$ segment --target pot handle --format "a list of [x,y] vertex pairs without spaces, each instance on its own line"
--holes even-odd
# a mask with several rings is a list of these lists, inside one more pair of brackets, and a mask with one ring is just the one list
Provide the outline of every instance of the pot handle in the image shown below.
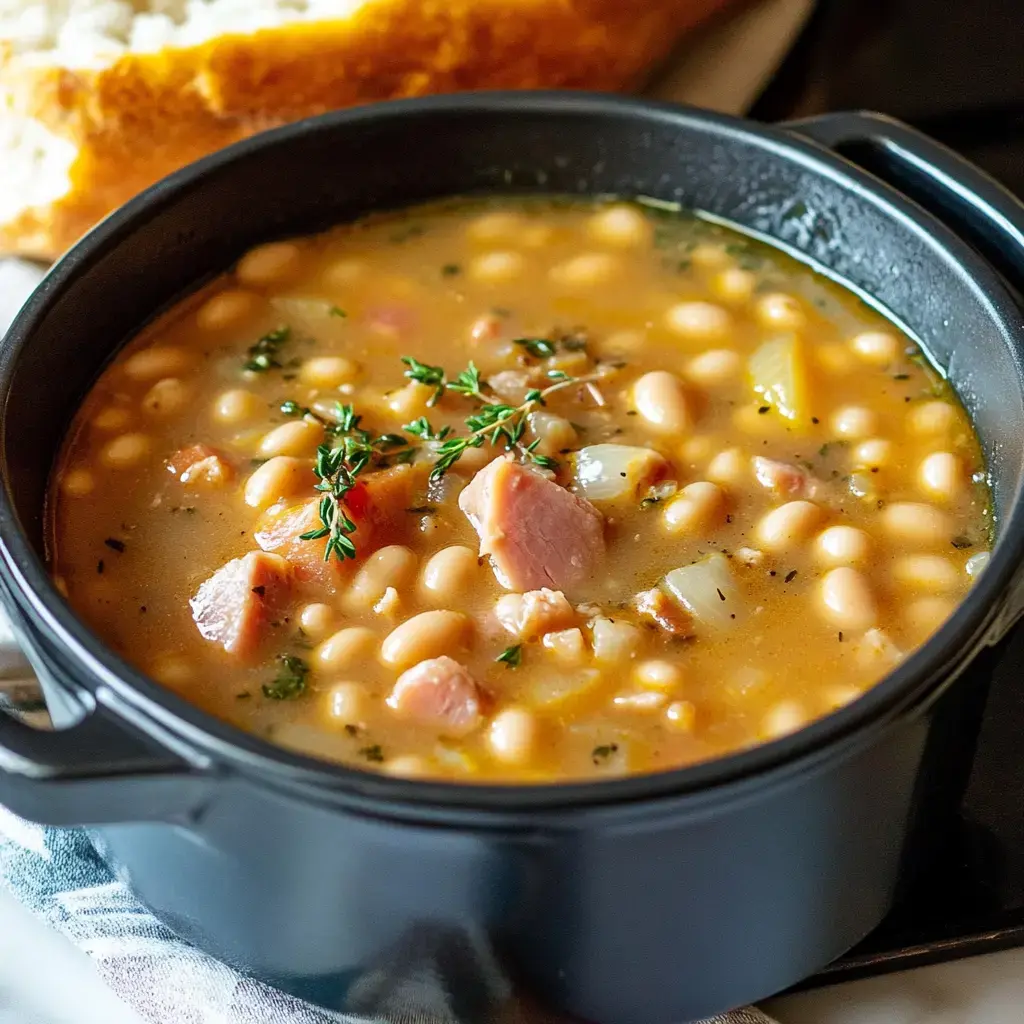
[[[212,777],[205,762],[175,749],[174,742],[132,725],[130,709],[118,707],[117,697],[102,687],[93,695],[70,690],[34,644],[22,644],[35,673],[54,689],[73,694],[83,713],[76,723],[65,729],[53,730],[33,727],[0,706],[0,803],[29,820],[52,825],[95,825],[152,820],[183,821],[193,818],[206,801]],[[22,623],[10,625],[20,635]]]
[[895,119],[872,112],[838,112],[781,123],[779,127],[808,138],[835,151],[890,184],[945,223],[998,270],[1018,293],[1024,293],[1024,208],[1014,195],[983,171],[942,144]]
[[96,705],[78,724],[58,732],[35,728],[0,710],[0,803],[24,818],[50,825],[93,825],[152,820],[188,820],[206,799],[209,780],[194,765],[151,742],[119,719],[111,710]]
[[[1019,298],[1024,295],[1024,205],[1010,192],[982,170],[942,144],[895,119],[872,112],[836,112],[783,123],[779,126],[828,147],[890,184],[943,222],[993,266]],[[1024,613],[1024,574],[1019,572],[987,635],[990,645],[1000,642]]]

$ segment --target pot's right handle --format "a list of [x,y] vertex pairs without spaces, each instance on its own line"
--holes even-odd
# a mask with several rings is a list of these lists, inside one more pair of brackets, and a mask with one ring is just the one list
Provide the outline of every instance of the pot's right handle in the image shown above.
[[[885,181],[942,221],[1000,272],[1019,298],[1024,295],[1024,204],[989,175],[947,147],[899,121],[880,114],[868,112],[838,112],[784,123],[779,126],[826,146]],[[988,635],[991,643],[999,642],[1024,613],[1024,571],[1020,572]]]
[[944,145],[895,119],[872,112],[839,112],[782,123],[778,126],[824,145],[881,178],[941,220],[979,252],[1020,293],[1024,293],[1024,207],[1015,196],[986,173]]

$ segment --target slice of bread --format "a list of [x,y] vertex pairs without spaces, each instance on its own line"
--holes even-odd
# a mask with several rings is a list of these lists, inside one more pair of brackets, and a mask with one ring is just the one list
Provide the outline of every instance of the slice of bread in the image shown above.
[[0,0],[0,251],[51,260],[102,217],[152,182],[194,159],[262,129],[332,109],[389,98],[472,89],[561,87],[613,90],[628,88],[665,56],[680,34],[731,0]]

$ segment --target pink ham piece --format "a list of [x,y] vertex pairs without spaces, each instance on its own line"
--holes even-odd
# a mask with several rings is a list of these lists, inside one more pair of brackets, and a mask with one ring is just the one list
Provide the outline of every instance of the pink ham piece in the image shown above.
[[207,640],[222,646],[227,653],[244,659],[256,652],[266,634],[266,625],[280,612],[288,597],[292,580],[292,568],[286,558],[260,551],[251,553],[226,563],[202,584],[190,602],[194,620],[202,636]]
[[568,590],[587,579],[604,553],[603,518],[591,503],[526,467],[503,457],[495,460],[479,471],[459,496],[459,505],[479,534],[481,555],[489,556],[498,582],[506,589],[523,592],[545,588]]
[[408,669],[399,676],[386,702],[398,715],[437,729],[444,735],[456,737],[464,736],[478,727],[482,719],[480,690],[476,682],[465,667],[450,657],[441,656],[423,661]]
[[757,456],[753,460],[753,466],[756,479],[764,487],[780,497],[813,499],[818,496],[824,485],[821,481],[802,468],[786,463]]

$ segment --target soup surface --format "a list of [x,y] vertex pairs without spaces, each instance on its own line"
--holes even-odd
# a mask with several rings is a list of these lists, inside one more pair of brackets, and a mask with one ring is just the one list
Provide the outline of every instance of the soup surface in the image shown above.
[[857,698],[941,624],[984,566],[991,535],[989,496],[980,450],[965,413],[910,340],[858,299],[791,258],[714,224],[651,204],[550,199],[449,203],[366,220],[316,237],[258,247],[206,290],[170,311],[117,356],[89,394],[72,426],[52,482],[52,571],[73,606],[113,648],[151,676],[212,713],[291,748],[357,766],[411,776],[542,781],[653,771],[700,761],[780,736]]

